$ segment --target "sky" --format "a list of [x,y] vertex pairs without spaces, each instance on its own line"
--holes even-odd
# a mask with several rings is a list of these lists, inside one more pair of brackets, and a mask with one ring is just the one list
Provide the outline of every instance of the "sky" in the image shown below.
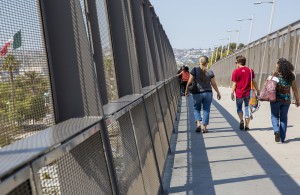
[[[238,36],[237,32],[228,33],[227,30],[237,30],[241,29],[239,38],[239,42],[246,44],[248,43],[250,31],[251,21],[245,20],[238,23],[237,19],[249,19],[252,15],[254,16],[251,42],[261,38],[268,34],[272,7],[272,3],[265,3],[258,5],[253,4],[258,0],[150,0],[170,41],[173,48],[179,49],[202,48],[211,48],[215,45],[227,44],[230,35],[230,42],[237,42]],[[271,32],[278,30],[296,21],[300,20],[300,16],[299,12],[300,8],[300,0],[276,0],[272,28]],[[219,40],[225,38],[228,40]]]
[[15,33],[21,30],[22,44],[21,48],[19,50],[25,49],[32,50],[40,49],[44,46],[42,40],[42,35],[41,22],[39,16],[37,0],[24,0],[20,1],[4,0],[0,0],[0,47],[2,47],[8,40],[12,39]]

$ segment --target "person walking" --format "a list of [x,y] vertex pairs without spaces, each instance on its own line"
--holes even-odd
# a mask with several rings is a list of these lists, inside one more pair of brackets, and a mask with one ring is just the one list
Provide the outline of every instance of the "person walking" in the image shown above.
[[[192,94],[192,95],[194,102],[194,115],[197,126],[196,132],[201,132],[201,122],[203,126],[203,133],[207,133],[208,131],[207,126],[209,123],[210,108],[211,106],[213,95],[212,91],[212,87],[213,87],[217,94],[217,99],[220,100],[221,96],[216,83],[215,80],[215,76],[212,70],[209,70],[207,66],[208,64],[208,57],[206,56],[201,56],[199,59],[199,67],[195,67],[191,70],[189,79],[187,83],[187,85],[185,89],[185,94],[187,97],[189,93],[188,88],[188,87],[192,82],[195,78],[196,85],[198,90]],[[201,115],[201,109],[203,109],[203,118]]]
[[296,85],[295,76],[293,73],[294,67],[289,61],[284,58],[280,58],[277,62],[275,71],[273,74],[273,76],[277,77],[279,81],[276,87],[276,102],[270,102],[271,112],[271,119],[275,137],[276,142],[285,142],[287,127],[288,113],[291,102],[291,98],[290,89],[292,88],[294,94],[295,100],[295,105],[299,108],[300,104],[297,86]]
[[185,89],[188,81],[189,77],[190,74],[188,70],[189,70],[187,66],[183,66],[182,71],[178,74],[176,75],[179,77],[181,77],[181,81],[180,85],[181,89],[181,95],[184,96]]
[[[241,55],[236,57],[236,64],[237,68],[233,71],[232,76],[232,90],[231,97],[232,101],[236,101],[237,113],[239,117],[240,121],[240,122],[239,126],[240,130],[249,130],[250,116],[249,109],[250,91],[251,77],[252,75],[252,79],[254,86],[254,87],[259,95],[259,91],[256,83],[254,79],[255,75],[253,70],[245,66],[246,64],[246,58]],[[244,105],[245,115],[242,108],[244,102]],[[243,119],[243,118],[245,117],[245,123]]]

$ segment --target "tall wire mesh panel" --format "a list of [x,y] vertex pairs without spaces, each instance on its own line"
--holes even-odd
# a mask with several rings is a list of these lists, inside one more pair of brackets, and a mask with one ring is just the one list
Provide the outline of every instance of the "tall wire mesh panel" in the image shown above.
[[158,123],[159,132],[160,138],[162,145],[163,152],[164,154],[165,159],[168,153],[169,147],[168,137],[166,131],[166,130],[162,113],[161,108],[159,101],[158,92],[156,91],[153,95],[153,100],[156,117],[156,119]]
[[157,160],[158,162],[157,161],[159,168],[161,178],[162,176],[163,170],[166,157],[163,151],[162,141],[161,138],[158,125],[157,119],[154,106],[153,99],[153,95],[151,95],[151,96],[145,99],[145,102],[148,119],[150,128],[151,135],[153,140],[153,143]]
[[51,88],[50,84],[48,66],[48,60],[46,55],[45,46],[41,21],[41,15],[38,0],[28,0],[18,1],[2,0],[0,7],[0,90],[0,147],[11,143],[17,140],[31,135],[37,131],[44,129],[54,124],[54,117]]
[[[79,64],[79,73],[82,97],[83,97],[84,111],[86,115],[90,116],[94,115],[99,116],[100,114],[100,103],[99,105],[100,100],[97,83],[96,75],[94,67],[94,62],[92,58],[92,52],[90,46],[88,35],[86,29],[87,27],[85,15],[85,4],[80,4],[80,0],[72,0],[70,5],[71,5],[73,24],[74,33],[75,37],[75,43],[77,55],[77,61]],[[83,23],[84,29],[82,26]]]
[[83,18],[86,34],[86,35],[88,38],[89,40],[90,36],[89,38],[88,27],[87,18],[85,12],[86,14],[86,9],[85,0],[79,0],[81,9],[83,14]]
[[133,30],[133,25],[131,9],[131,4],[130,0],[125,0],[127,1],[123,1],[124,5],[124,7],[123,11],[125,22],[125,30],[127,33],[128,41],[127,45],[129,53],[129,57],[131,64],[130,69],[131,67],[131,74],[132,82],[134,90],[134,93],[140,93],[142,88],[141,86],[140,77],[139,73],[137,56],[136,51],[135,38]]
[[52,162],[46,166],[44,166],[37,172],[39,180],[37,188],[42,190],[38,193],[47,194],[112,194],[111,186],[108,172],[105,157],[100,133],[98,132],[93,135],[65,154]]
[[164,120],[169,141],[171,140],[172,131],[173,129],[173,125],[170,113],[169,105],[168,104],[166,95],[164,86],[162,86],[162,87],[158,89],[159,99],[161,104]]
[[106,126],[109,132],[109,136],[113,157],[114,165],[117,177],[120,194],[145,194],[144,183],[140,166],[135,138],[132,124],[129,112],[127,112],[119,118]]
[[116,77],[115,70],[115,64],[114,64],[112,48],[110,31],[109,27],[106,1],[104,0],[96,0],[96,6],[99,25],[102,50],[104,68],[105,78],[106,87],[107,91],[107,95],[108,101],[110,101],[118,99],[118,93]]
[[158,194],[160,187],[159,177],[158,172],[158,167],[156,167],[156,160],[154,156],[153,148],[151,138],[150,136],[148,127],[146,114],[143,102],[132,108],[131,111],[130,111],[133,123],[135,135],[136,136],[138,152],[140,158],[140,162],[142,170],[144,181],[145,190],[146,194]]

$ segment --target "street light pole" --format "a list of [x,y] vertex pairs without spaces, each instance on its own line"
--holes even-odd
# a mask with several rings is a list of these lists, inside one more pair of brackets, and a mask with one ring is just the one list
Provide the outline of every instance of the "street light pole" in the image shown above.
[[250,44],[252,36],[253,26],[254,17],[252,14],[251,18],[251,22],[249,35],[248,44]]
[[227,32],[237,32],[238,33],[236,46],[235,52],[237,50],[239,42],[239,38],[241,29],[241,27],[237,30],[227,30]]
[[249,33],[248,44],[250,43],[252,36],[253,24],[254,18],[252,14],[251,18],[239,19],[236,21],[242,21],[247,20],[251,21]]
[[238,50],[239,40],[241,28],[241,26],[238,31],[238,35],[237,39],[236,50],[235,48],[236,52]]
[[271,33],[272,28],[273,20],[275,9],[275,4],[276,4],[275,0],[273,0],[272,8],[270,20],[269,29],[269,33]]
[[229,54],[230,44],[231,36],[229,34],[229,38],[227,39],[229,39],[227,51],[227,55],[226,56],[230,55]]
[[[220,55],[220,59],[222,59],[223,51],[223,42],[222,45]],[[222,39],[218,39],[221,40],[229,40],[229,38],[220,38]]]
[[268,35],[271,33],[273,21],[274,11],[275,13],[275,7],[276,1],[274,0],[273,1],[257,2],[254,3],[255,5],[265,3],[272,3],[272,7],[270,19],[268,33],[266,41],[264,50],[263,54],[261,67],[260,70],[259,85],[260,88],[262,77],[262,71],[264,66],[264,62],[266,51],[267,46],[268,42]]
[[[212,66],[212,61],[214,54],[214,52],[212,52],[211,57],[211,63],[210,63]],[[212,51],[215,51],[216,45],[213,46],[214,50]]]
[[217,57],[218,51],[219,46],[217,46],[217,49],[215,57],[215,63],[217,61]]
[[272,28],[273,20],[275,9],[276,0],[272,0],[274,1],[269,1],[257,2],[253,3],[256,5],[266,3],[270,3],[272,4],[271,17],[270,15],[269,27],[268,34],[271,32]]

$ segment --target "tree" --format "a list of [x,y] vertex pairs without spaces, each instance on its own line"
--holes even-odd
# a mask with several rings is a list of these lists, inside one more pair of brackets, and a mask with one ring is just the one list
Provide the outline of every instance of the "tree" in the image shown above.
[[238,46],[238,50],[239,50],[245,47],[246,46],[242,43],[241,42]]
[[26,83],[29,87],[30,85],[31,91],[33,94],[34,95],[38,92],[39,88],[40,87],[38,87],[41,82],[41,79],[38,73],[34,71],[28,71],[30,72],[25,72],[25,76],[27,77],[26,82]]
[[107,94],[107,98],[108,96],[109,101],[114,100],[118,98],[117,83],[116,85],[115,75],[115,71],[114,67],[113,60],[111,57],[107,56],[104,59],[104,68],[106,84]]
[[12,103],[12,113],[14,113],[15,109],[15,100],[14,83],[14,77],[13,72],[18,70],[20,65],[20,62],[17,60],[16,59],[14,55],[10,54],[4,58],[4,59],[2,63],[2,70],[7,71],[9,73],[10,79],[10,86],[11,94],[10,99]]
[[[228,45],[226,46],[220,46],[217,48],[212,52],[212,56],[209,60],[209,62],[208,67],[209,67],[216,61],[220,60],[221,56],[221,49],[222,51],[222,58],[226,57],[227,55]],[[229,47],[229,51],[228,53],[229,55],[235,53],[236,51],[236,44],[238,43],[230,43]],[[239,44],[237,49],[239,50],[245,47],[246,46],[242,43]],[[212,64],[209,63],[212,61]],[[217,51],[217,55],[216,53]]]

